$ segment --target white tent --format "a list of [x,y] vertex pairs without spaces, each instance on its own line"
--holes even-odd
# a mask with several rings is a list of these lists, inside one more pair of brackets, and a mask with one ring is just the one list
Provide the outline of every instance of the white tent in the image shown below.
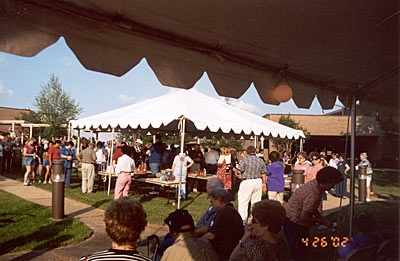
[[95,131],[105,131],[129,129],[151,131],[177,133],[180,120],[187,119],[185,130],[186,133],[192,133],[198,136],[222,135],[227,136],[251,136],[249,135],[295,138],[304,137],[302,130],[296,130],[229,105],[224,102],[214,98],[209,97],[195,90],[180,90],[175,92],[107,112],[69,122],[73,129],[89,129]]
[[[82,119],[74,120],[70,122],[70,127],[74,129],[79,129],[101,131],[112,131],[112,133],[125,129],[129,129],[175,133],[179,130],[181,137],[181,153],[183,153],[184,141],[185,132],[194,134],[199,137],[212,135],[237,136],[250,136],[248,135],[296,138],[306,137],[301,130],[296,130],[272,121],[234,107],[214,98],[209,97],[194,90],[182,90],[165,95],[128,106]],[[111,177],[110,173],[108,190],[110,192]],[[181,172],[183,167],[183,156],[181,159]],[[178,197],[178,209],[180,206],[180,196]],[[179,186],[181,189],[181,179],[182,175],[180,175]]]

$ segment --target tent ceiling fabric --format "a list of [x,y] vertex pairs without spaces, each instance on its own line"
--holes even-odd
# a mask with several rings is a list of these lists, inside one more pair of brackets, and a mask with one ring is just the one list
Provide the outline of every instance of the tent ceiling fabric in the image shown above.
[[125,74],[142,59],[146,59],[162,84],[189,90],[205,71],[220,96],[239,98],[253,82],[264,103],[280,104],[271,96],[279,73],[284,69],[284,75],[293,89],[293,99],[299,107],[308,108],[316,94],[324,110],[333,107],[337,94],[342,102],[348,105],[349,97],[355,95],[367,107],[374,105],[374,109],[385,107],[381,112],[398,114],[399,100],[399,0],[334,0],[326,1],[314,0],[300,1],[296,0],[280,1],[276,0],[234,1],[229,0],[213,1],[156,1],[94,0],[78,1],[68,0],[50,1],[5,0],[0,2],[0,50],[6,52],[24,56],[33,56],[62,36],[82,64],[88,69],[119,76]]
[[185,132],[199,136],[236,136],[236,137],[253,135],[295,138],[304,137],[304,133],[300,130],[296,130],[248,112],[239,109],[227,104],[222,101],[207,96],[194,90],[180,90],[180,91],[168,94],[114,110],[85,118],[71,121],[72,127],[80,129],[90,129],[94,130],[98,129],[110,131],[115,127],[117,131],[125,129],[129,129],[149,131],[156,131],[168,133],[178,133],[178,129],[179,119],[183,116],[188,120],[185,128]]

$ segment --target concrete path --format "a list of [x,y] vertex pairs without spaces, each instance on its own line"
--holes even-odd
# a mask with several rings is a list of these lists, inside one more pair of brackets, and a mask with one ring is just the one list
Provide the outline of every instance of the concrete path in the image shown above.
[[[92,236],[88,239],[78,244],[70,246],[57,248],[52,250],[26,251],[0,256],[0,260],[76,260],[83,256],[94,252],[103,250],[111,247],[111,242],[106,233],[103,220],[104,216],[104,210],[92,207],[69,198],[65,198],[65,214],[78,219],[87,225],[93,232]],[[51,192],[32,186],[25,186],[20,182],[1,176],[0,177],[0,189],[6,191],[24,199],[46,207],[51,207]],[[148,224],[145,231],[142,233],[141,238],[145,238],[152,234],[156,234],[161,237],[168,232],[168,228],[164,226]],[[138,250],[146,255],[147,251],[146,246],[141,246]]]

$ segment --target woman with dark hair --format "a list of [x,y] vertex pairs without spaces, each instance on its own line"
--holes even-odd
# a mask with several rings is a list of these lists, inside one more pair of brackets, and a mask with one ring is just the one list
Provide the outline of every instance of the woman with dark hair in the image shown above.
[[285,183],[283,175],[284,175],[284,169],[282,165],[279,161],[280,155],[277,151],[273,151],[269,153],[269,159],[272,163],[267,166],[267,178],[268,194],[268,198],[272,200],[276,200],[280,202],[281,204],[283,203],[284,187]]
[[151,260],[140,254],[136,249],[136,243],[139,239],[147,224],[146,213],[138,200],[125,197],[123,197],[118,200],[112,201],[106,210],[104,220],[107,234],[112,241],[112,248],[110,249],[94,253],[90,255],[82,257],[80,260],[128,260],[147,261]]
[[323,161],[322,161],[319,153],[317,152],[311,152],[309,158],[310,158],[312,162],[312,166],[305,172],[305,183],[307,183],[315,179],[318,172],[320,170],[323,168],[324,168]]
[[282,158],[284,165],[284,174],[289,174],[291,171],[291,160],[290,156],[287,151],[284,151],[282,154]]
[[240,176],[240,174],[237,168],[238,168],[239,164],[238,156],[238,152],[236,150],[232,149],[231,152],[231,164],[232,172],[233,172],[231,176],[232,176],[232,184],[230,192],[232,197],[232,201],[234,201],[236,198],[236,193],[238,192],[241,181]]
[[213,224],[208,232],[202,237],[211,241],[211,244],[219,256],[219,260],[228,260],[233,250],[238,243],[243,234],[243,223],[242,218],[230,202],[231,200],[231,196],[229,192],[221,188],[214,188],[209,195],[211,204],[216,212],[216,216]]
[[342,174],[336,169],[332,167],[325,167],[318,172],[316,178],[300,187],[293,194],[285,206],[286,214],[286,219],[283,227],[285,232],[292,260],[307,260],[308,252],[308,248],[302,243],[302,238],[309,238],[309,228],[317,223],[328,227],[332,227],[332,222],[327,218],[322,216],[318,209],[322,202],[322,197],[325,191],[329,190],[339,183],[343,180]]
[[255,203],[252,210],[253,215],[252,222],[246,226],[245,232],[240,242],[233,251],[229,260],[254,260],[258,261],[269,260],[288,260],[288,250],[284,242],[275,235],[280,232],[285,219],[286,213],[284,208],[278,201],[272,200],[262,200],[262,201]]

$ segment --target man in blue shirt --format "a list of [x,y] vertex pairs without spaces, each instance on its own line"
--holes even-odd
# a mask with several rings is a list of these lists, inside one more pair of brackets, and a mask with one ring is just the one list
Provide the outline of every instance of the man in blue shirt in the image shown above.
[[69,189],[70,187],[70,180],[72,168],[72,163],[74,154],[72,150],[72,148],[74,145],[72,141],[68,141],[70,142],[67,142],[66,146],[61,148],[60,152],[61,160],[62,160],[66,163],[64,164],[65,168],[65,185],[66,189]]
[[[166,147],[161,141],[161,135],[156,133],[155,137],[156,141],[146,153],[149,155],[149,163],[151,171],[153,175],[160,172],[160,168],[162,160],[162,157]],[[160,189],[160,185],[156,185],[153,192],[148,193],[152,195],[159,194]]]

